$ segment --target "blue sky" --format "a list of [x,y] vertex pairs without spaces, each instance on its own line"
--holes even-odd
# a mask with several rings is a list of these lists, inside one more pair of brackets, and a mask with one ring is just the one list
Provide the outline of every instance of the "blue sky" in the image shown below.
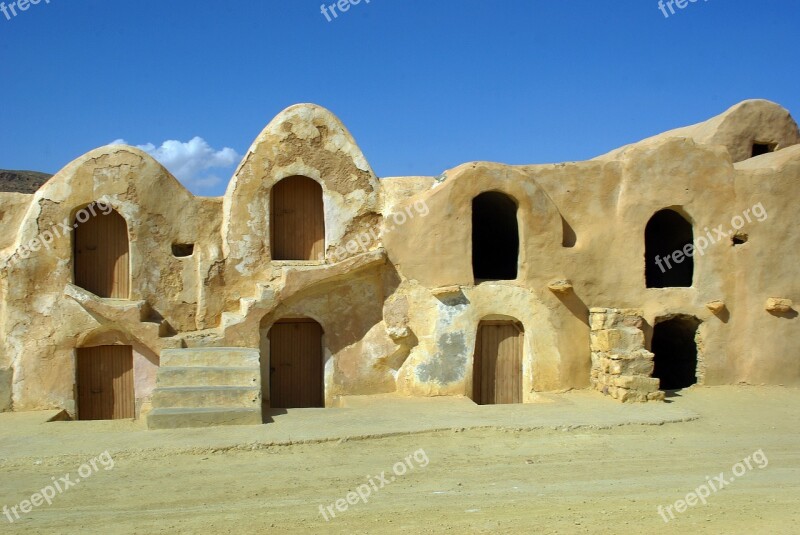
[[0,168],[55,172],[86,151],[118,140],[160,151],[193,192],[204,195],[222,195],[237,161],[265,125],[284,108],[298,102],[315,102],[333,111],[351,131],[378,176],[435,175],[466,161],[487,160],[516,164],[585,160],[627,143],[673,128],[706,119],[749,97],[774,100],[800,116],[800,71],[796,55],[800,12],[798,0],[699,0],[665,19],[656,0],[500,0],[363,0],[329,23],[320,10],[321,0],[48,0],[10,18],[0,15]]

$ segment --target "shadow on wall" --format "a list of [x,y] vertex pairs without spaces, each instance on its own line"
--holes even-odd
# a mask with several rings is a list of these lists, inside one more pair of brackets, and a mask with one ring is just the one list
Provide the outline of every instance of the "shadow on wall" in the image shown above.
[[776,317],[786,319],[793,319],[798,317],[798,312],[794,309],[786,311],[769,311],[770,314]]
[[589,308],[573,290],[566,292],[559,292],[555,294],[564,306],[578,319],[586,325],[589,326],[590,323],[589,318]]
[[0,368],[0,412],[4,412],[12,409],[12,392],[13,368]]
[[575,246],[577,242],[577,236],[575,231],[566,219],[562,215],[562,246],[565,248],[571,248]]

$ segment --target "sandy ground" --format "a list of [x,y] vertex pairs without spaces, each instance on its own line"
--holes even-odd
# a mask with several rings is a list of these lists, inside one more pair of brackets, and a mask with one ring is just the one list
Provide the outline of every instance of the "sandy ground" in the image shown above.
[[[239,448],[214,448],[197,441],[194,431],[157,433],[118,427],[72,422],[46,424],[48,430],[33,436],[0,417],[0,505],[12,506],[69,473],[71,482],[79,478],[79,467],[103,451],[105,436],[129,437],[133,447],[110,449],[114,468],[105,471],[102,458],[83,470],[92,474],[12,523],[0,515],[0,533],[612,533],[800,533],[800,389],[773,387],[690,388],[661,406],[664,410],[699,414],[699,418],[659,425],[548,426],[524,430],[487,428],[439,431],[293,445],[272,445],[245,437],[271,425],[229,429]],[[665,523],[656,508],[669,505],[721,473],[727,482],[724,488]],[[530,414],[547,411],[571,422],[580,407],[567,402],[523,407]],[[59,454],[58,429],[65,429],[63,447],[68,450],[77,428],[87,452]],[[334,504],[362,485],[361,494],[373,482],[365,502]],[[582,392],[579,397],[613,413],[619,406]],[[329,505],[337,516],[326,521],[319,509]],[[735,469],[735,464],[758,451],[763,452]],[[153,443],[150,449],[139,447],[150,436]],[[302,423],[303,413],[289,415]]]

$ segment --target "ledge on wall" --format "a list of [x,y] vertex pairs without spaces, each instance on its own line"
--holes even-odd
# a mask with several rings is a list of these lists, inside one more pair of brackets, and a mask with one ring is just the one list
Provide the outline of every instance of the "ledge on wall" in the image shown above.
[[169,329],[169,324],[165,320],[151,321],[152,311],[146,301],[142,300],[137,301],[101,298],[88,291],[68,282],[64,289],[64,295],[74,300],[102,326],[109,326],[124,332],[131,337],[156,352],[166,348],[176,347],[180,344],[179,340],[166,337]]

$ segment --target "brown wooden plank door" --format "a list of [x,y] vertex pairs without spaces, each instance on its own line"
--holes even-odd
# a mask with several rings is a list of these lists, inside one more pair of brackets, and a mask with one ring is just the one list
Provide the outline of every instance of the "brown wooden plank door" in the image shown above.
[[271,248],[273,260],[324,260],[325,237],[324,206],[322,188],[315,180],[301,176],[293,176],[281,180],[272,188],[271,197]]
[[[104,214],[95,206],[96,215],[90,217],[82,223],[76,221],[77,226],[74,233],[74,276],[75,284],[93,293],[99,297],[110,298],[128,299],[130,292],[130,270],[128,229],[124,218],[115,211]],[[88,209],[84,209],[84,213],[88,213]]]
[[479,404],[510,404],[522,402],[522,360],[524,336],[522,328],[518,323],[509,321],[482,321],[479,325],[473,362],[473,385],[472,400]]
[[77,349],[76,376],[78,404],[77,411],[79,420],[101,420],[135,418],[135,402],[132,346],[102,346]]
[[324,407],[322,343],[322,327],[314,320],[291,320],[279,322],[273,325],[270,331],[270,408],[295,408]]

